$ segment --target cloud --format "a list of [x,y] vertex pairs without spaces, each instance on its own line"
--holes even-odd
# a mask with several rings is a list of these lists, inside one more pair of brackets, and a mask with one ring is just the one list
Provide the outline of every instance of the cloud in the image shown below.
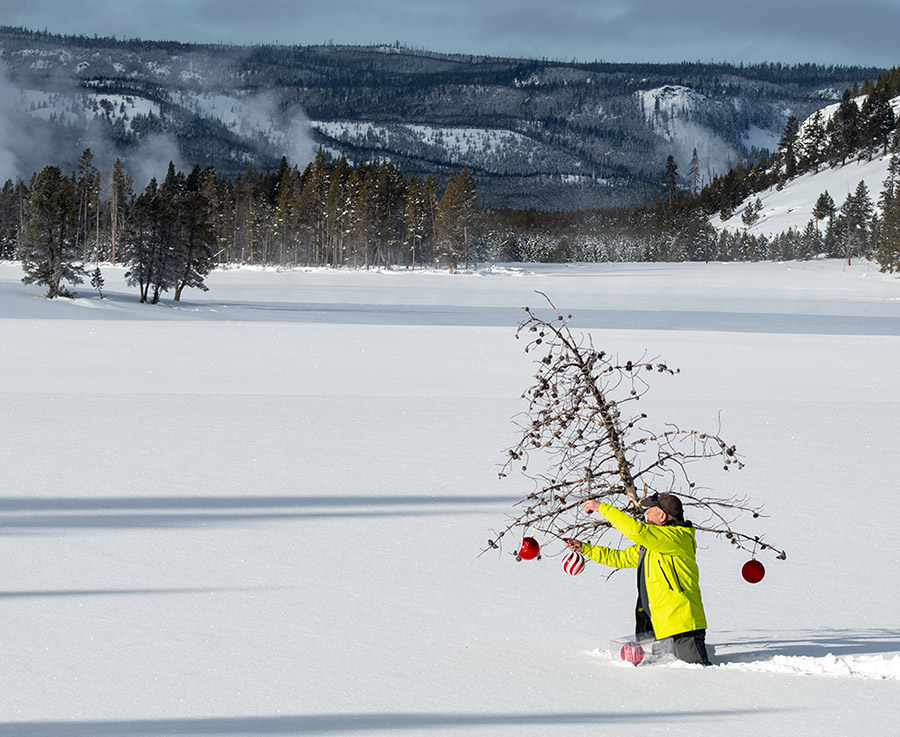
[[61,3],[55,0],[0,0],[0,10],[5,23],[58,32],[192,42],[245,44],[272,43],[308,45],[326,42],[357,44],[391,43],[396,39],[409,46],[439,51],[502,56],[632,62],[657,62],[693,60],[877,65],[887,67],[899,64],[895,32],[900,25],[900,0],[858,0],[850,9],[844,0],[822,0],[814,5],[780,0],[758,0],[753,3],[724,3],[719,0],[554,0],[454,0],[379,0],[333,0],[328,3],[310,0],[183,0],[83,0],[77,3]]
[[669,0],[621,0],[604,4],[582,0],[561,0],[552,4],[530,0],[514,3],[500,0],[476,12],[472,3],[472,35],[485,47],[491,46],[519,55],[577,58],[583,61],[602,59],[620,62],[706,60],[745,62],[773,61],[892,66],[897,63],[896,28],[900,27],[900,0],[860,0],[851,13],[843,0],[824,0],[813,7],[781,0],[758,0],[754,3],[728,3],[692,0],[674,3]]

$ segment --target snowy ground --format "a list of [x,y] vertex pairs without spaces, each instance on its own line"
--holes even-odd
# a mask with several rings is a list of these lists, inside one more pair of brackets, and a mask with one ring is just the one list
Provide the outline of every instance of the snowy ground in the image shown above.
[[[0,733],[5,737],[155,737],[162,735],[422,734],[427,735],[754,735],[894,735],[900,694],[900,552],[896,529],[896,451],[900,428],[900,282],[868,265],[820,261],[796,264],[627,265],[505,268],[466,274],[232,270],[213,274],[208,294],[190,293],[182,304],[140,305],[115,269],[106,269],[108,299],[42,300],[39,288],[22,286],[17,264],[0,264],[0,402],[5,438],[0,451],[0,639]],[[542,561],[515,563],[510,553],[477,555],[527,485],[521,480],[496,478],[533,367],[513,335],[522,305],[540,306],[543,290],[606,350],[637,357],[646,350],[682,370],[680,376],[655,378],[643,411],[690,427],[721,429],[745,457],[742,472],[695,467],[696,480],[723,495],[748,495],[770,514],[749,524],[789,553],[785,562],[763,557],[769,573],[760,585],[745,584],[738,573],[747,557],[717,539],[701,539],[700,562],[716,666],[630,666],[610,656],[607,643],[631,629],[634,573],[612,575],[594,564],[574,579],[561,572],[561,549],[548,541]]]

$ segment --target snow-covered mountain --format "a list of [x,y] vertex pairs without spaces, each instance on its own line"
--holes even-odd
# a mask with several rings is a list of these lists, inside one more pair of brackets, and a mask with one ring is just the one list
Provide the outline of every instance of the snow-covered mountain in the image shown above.
[[0,27],[0,177],[27,176],[48,163],[72,166],[83,149],[90,147],[100,163],[120,154],[141,178],[161,174],[170,159],[183,168],[209,164],[231,176],[249,167],[274,169],[283,155],[302,167],[318,148],[354,161],[391,158],[408,175],[447,174],[466,165],[475,176],[484,204],[549,209],[628,205],[651,198],[658,191],[667,155],[675,154],[684,176],[694,147],[699,151],[703,180],[775,143],[788,113],[804,117],[854,82],[881,70],[811,67],[702,65],[584,64],[435,54],[396,47],[233,47],[59,36]]

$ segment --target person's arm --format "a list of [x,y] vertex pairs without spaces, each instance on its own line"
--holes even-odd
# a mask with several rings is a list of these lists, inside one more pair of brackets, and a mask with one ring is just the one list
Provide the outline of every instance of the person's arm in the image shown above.
[[569,550],[581,553],[599,563],[616,568],[625,568],[636,567],[638,562],[638,546],[634,546],[621,550],[581,542],[573,538],[567,538],[563,540]]
[[675,528],[664,526],[645,524],[628,514],[609,504],[597,501],[585,502],[585,509],[596,511],[604,517],[618,530],[626,537],[633,542],[656,552],[673,555],[683,552],[683,543]]

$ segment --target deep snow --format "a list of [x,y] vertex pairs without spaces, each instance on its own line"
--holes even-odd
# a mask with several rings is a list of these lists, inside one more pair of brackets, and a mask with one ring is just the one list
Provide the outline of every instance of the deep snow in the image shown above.
[[[85,287],[76,301],[45,301],[39,288],[22,286],[18,264],[0,264],[0,381],[5,439],[0,457],[0,599],[4,666],[0,670],[0,734],[5,736],[386,734],[400,732],[431,735],[709,734],[894,735],[900,691],[900,553],[893,516],[900,403],[896,382],[900,345],[900,282],[869,265],[819,261],[781,264],[659,264],[492,268],[472,274],[232,270],[213,273],[207,294],[189,293],[182,304],[140,305],[116,268],[105,269],[109,299],[101,301]],[[627,356],[659,355],[682,373],[654,379],[643,410],[655,418],[721,431],[745,457],[741,472],[694,466],[694,479],[721,495],[748,495],[770,515],[744,524],[788,551],[786,562],[763,557],[769,573],[757,586],[739,579],[745,556],[716,538],[701,539],[702,582],[717,666],[632,667],[610,657],[608,642],[629,631],[634,594],[633,572],[614,574],[593,564],[574,579],[561,571],[562,549],[548,541],[542,561],[515,563],[510,548],[477,557],[528,483],[496,476],[534,367],[513,336],[523,305],[540,306],[543,290],[605,349]]]

